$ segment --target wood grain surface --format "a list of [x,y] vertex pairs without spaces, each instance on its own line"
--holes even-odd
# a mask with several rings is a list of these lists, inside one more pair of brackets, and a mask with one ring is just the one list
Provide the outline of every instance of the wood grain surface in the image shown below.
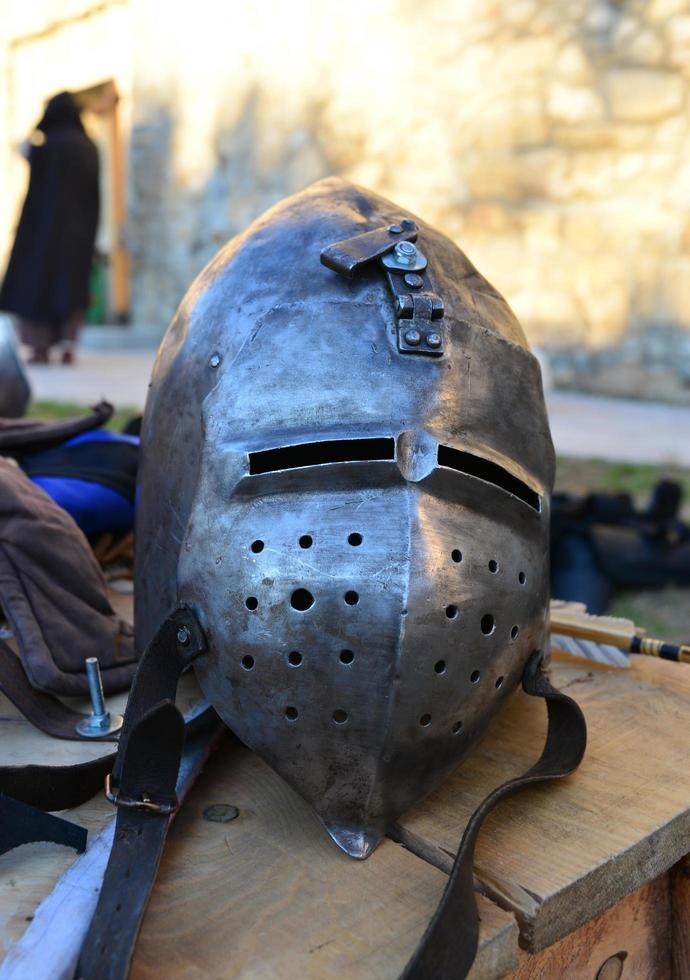
[[[416,946],[446,885],[446,875],[389,840],[384,842],[367,861],[353,861],[336,848],[307,804],[256,756],[229,737],[210,764],[172,828],[155,891],[143,925],[131,980],[153,980],[165,961],[167,976],[230,978],[385,978],[391,980],[399,975]],[[481,898],[481,948],[471,975],[478,979],[502,976],[517,963],[517,930],[512,916]],[[204,810],[217,803],[237,807],[240,815],[229,823],[217,823],[204,819]]]

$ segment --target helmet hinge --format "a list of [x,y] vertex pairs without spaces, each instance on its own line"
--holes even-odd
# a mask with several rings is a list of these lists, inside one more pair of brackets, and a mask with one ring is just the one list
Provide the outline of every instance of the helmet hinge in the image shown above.
[[383,268],[395,303],[395,312],[398,319],[397,342],[399,352],[437,357],[443,355],[445,338],[441,323],[444,313],[444,302],[438,294],[428,289],[424,274],[428,266],[428,259],[415,244],[418,236],[417,225],[410,219],[402,219],[392,224],[340,241],[323,249],[320,256],[322,264],[348,278],[352,278],[359,269],[375,261]]
[[444,305],[442,299],[434,291],[424,290],[425,282],[421,275],[407,272],[403,275],[386,268],[388,284],[395,300],[395,311],[398,318],[397,333],[398,350],[402,353],[419,354],[430,356],[441,356],[444,352],[444,343],[445,339],[441,321],[444,315]]

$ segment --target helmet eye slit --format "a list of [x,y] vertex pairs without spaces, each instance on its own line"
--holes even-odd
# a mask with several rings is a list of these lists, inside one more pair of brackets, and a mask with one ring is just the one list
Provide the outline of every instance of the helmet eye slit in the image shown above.
[[437,460],[439,466],[452,469],[462,474],[478,478],[508,492],[522,501],[538,513],[541,513],[541,499],[539,495],[520,479],[496,463],[473,454],[444,445],[438,445]]
[[390,437],[313,442],[248,453],[250,476],[325,464],[370,461],[395,461],[395,440]]

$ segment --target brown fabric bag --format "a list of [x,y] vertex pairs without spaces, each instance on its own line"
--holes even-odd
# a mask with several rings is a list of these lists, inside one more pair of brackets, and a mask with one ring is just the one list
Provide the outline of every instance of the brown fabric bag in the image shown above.
[[84,663],[87,656],[98,656],[106,694],[130,686],[136,665],[132,628],[116,615],[108,600],[105,579],[86,539],[73,520],[22,472],[13,460],[0,457],[0,603],[16,637],[21,660],[31,684],[37,689],[59,695],[82,695],[88,692]]

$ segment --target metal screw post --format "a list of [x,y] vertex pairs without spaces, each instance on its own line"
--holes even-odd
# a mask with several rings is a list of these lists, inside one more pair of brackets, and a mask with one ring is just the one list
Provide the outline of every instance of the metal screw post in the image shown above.
[[96,738],[115,733],[121,729],[123,722],[122,716],[110,713],[107,709],[105,704],[99,663],[97,657],[90,657],[85,660],[85,664],[92,711],[91,716],[79,722],[76,726],[77,733],[85,737]]

